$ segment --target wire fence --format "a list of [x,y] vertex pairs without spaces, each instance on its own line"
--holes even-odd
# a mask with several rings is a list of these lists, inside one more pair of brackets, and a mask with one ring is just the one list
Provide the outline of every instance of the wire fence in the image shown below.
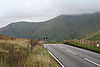
[[96,41],[88,40],[79,40],[76,39],[72,40],[64,40],[64,42],[72,41],[82,44],[84,44],[96,47],[100,47],[100,41]]
[[27,47],[21,47],[21,46],[16,48],[16,46],[15,48],[16,44],[12,44],[8,45],[4,44],[5,43],[0,44],[0,67],[27,67],[27,65],[25,65],[25,61],[26,61],[28,56],[30,55],[28,54],[31,54],[34,46],[38,44],[38,40],[28,40],[27,43]]

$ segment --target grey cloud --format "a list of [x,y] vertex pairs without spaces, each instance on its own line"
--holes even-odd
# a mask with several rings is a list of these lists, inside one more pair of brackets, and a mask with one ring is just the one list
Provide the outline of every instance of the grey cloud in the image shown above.
[[99,9],[100,4],[100,0],[0,0],[0,27],[1,27],[10,23],[14,21],[24,20],[29,21],[43,21],[48,20],[61,14],[78,14],[87,13],[91,13],[100,11],[100,7]]

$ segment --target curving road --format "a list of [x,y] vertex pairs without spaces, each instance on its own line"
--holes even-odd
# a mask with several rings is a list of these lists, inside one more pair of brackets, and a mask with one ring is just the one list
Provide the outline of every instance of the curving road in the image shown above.
[[90,51],[75,47],[67,45],[61,44],[44,44],[44,47],[48,49],[49,53],[60,63],[62,67],[100,67],[100,54],[95,53]]

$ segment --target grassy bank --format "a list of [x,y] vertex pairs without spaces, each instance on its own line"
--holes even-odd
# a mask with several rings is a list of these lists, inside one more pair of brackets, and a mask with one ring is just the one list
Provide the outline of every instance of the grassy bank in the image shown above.
[[59,65],[52,56],[48,53],[47,49],[43,47],[43,43],[46,43],[43,41],[34,40],[24,39],[13,39],[15,40],[9,39],[9,41],[6,37],[6,39],[0,39],[0,67],[60,67]]
[[26,39],[17,39],[13,40],[9,39],[10,40],[1,39],[0,42],[0,61],[1,65],[0,66],[3,67],[23,67],[27,56],[27,48],[28,40]]
[[96,47],[83,44],[78,43],[71,41],[63,43],[66,44],[77,47],[81,48],[92,51],[98,53],[100,53],[100,47]]
[[36,46],[35,46],[32,53],[28,58],[26,63],[27,67],[61,67],[59,65],[52,56],[48,53],[47,49],[44,48],[43,45],[38,45]]

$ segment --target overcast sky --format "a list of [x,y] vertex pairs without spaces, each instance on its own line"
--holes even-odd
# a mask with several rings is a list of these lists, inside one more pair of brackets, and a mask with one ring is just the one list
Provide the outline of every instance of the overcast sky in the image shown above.
[[12,22],[21,21],[29,21],[36,22],[45,21],[57,16],[63,14],[77,14],[90,13],[99,12],[100,10],[100,0],[0,0],[0,27],[2,27]]

